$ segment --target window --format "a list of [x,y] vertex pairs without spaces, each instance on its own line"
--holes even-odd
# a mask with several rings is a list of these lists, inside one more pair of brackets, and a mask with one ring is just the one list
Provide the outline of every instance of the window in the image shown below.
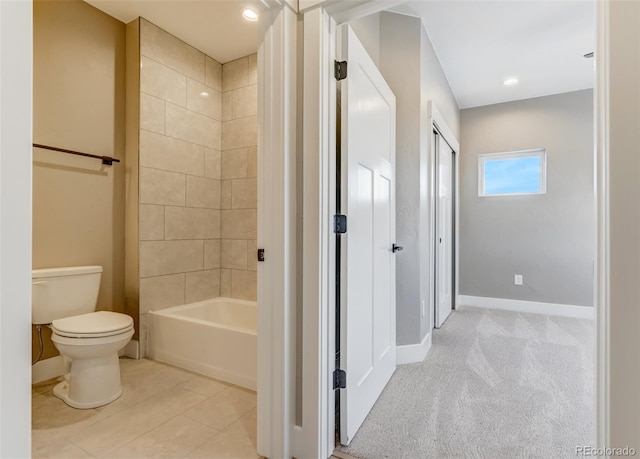
[[541,194],[546,193],[546,153],[544,149],[478,155],[478,193],[480,197],[489,196],[519,195],[530,194]]

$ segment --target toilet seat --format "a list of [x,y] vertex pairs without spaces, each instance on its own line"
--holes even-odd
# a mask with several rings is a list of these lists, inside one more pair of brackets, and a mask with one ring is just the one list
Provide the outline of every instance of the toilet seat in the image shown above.
[[133,329],[133,320],[129,315],[106,311],[99,311],[93,313],[85,314],[54,320],[52,323],[52,329],[53,333],[61,337],[74,338],[101,338],[119,335],[127,333]]

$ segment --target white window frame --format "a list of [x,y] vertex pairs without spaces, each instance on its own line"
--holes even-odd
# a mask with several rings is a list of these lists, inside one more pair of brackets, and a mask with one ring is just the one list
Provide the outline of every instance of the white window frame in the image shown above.
[[[546,194],[546,178],[547,172],[546,149],[542,148],[536,149],[484,154],[478,155],[478,197],[493,197],[514,196],[533,195]],[[506,193],[496,193],[488,194],[484,192],[485,167],[485,163],[489,161],[517,159],[522,158],[527,158],[530,157],[539,157],[541,166],[540,183],[540,192]]]

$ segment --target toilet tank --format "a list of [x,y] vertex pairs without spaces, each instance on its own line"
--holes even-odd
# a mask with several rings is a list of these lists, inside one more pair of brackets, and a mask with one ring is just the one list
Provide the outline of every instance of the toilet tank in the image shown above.
[[79,266],[73,267],[38,269],[32,270],[32,324],[48,324],[57,319],[94,312],[96,307],[100,284],[101,276],[103,270],[102,266]]

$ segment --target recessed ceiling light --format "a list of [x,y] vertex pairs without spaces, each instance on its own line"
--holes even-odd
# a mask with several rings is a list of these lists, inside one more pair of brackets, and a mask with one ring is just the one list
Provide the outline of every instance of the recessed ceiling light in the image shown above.
[[258,19],[258,14],[253,10],[249,8],[243,10],[242,15],[246,20],[251,21],[257,21]]
[[513,77],[508,77],[510,78],[506,78],[503,82],[503,85],[508,86],[512,86],[517,84],[519,80],[517,78]]
[[205,98],[209,96],[209,93],[204,91],[199,94],[201,97],[205,97]]

